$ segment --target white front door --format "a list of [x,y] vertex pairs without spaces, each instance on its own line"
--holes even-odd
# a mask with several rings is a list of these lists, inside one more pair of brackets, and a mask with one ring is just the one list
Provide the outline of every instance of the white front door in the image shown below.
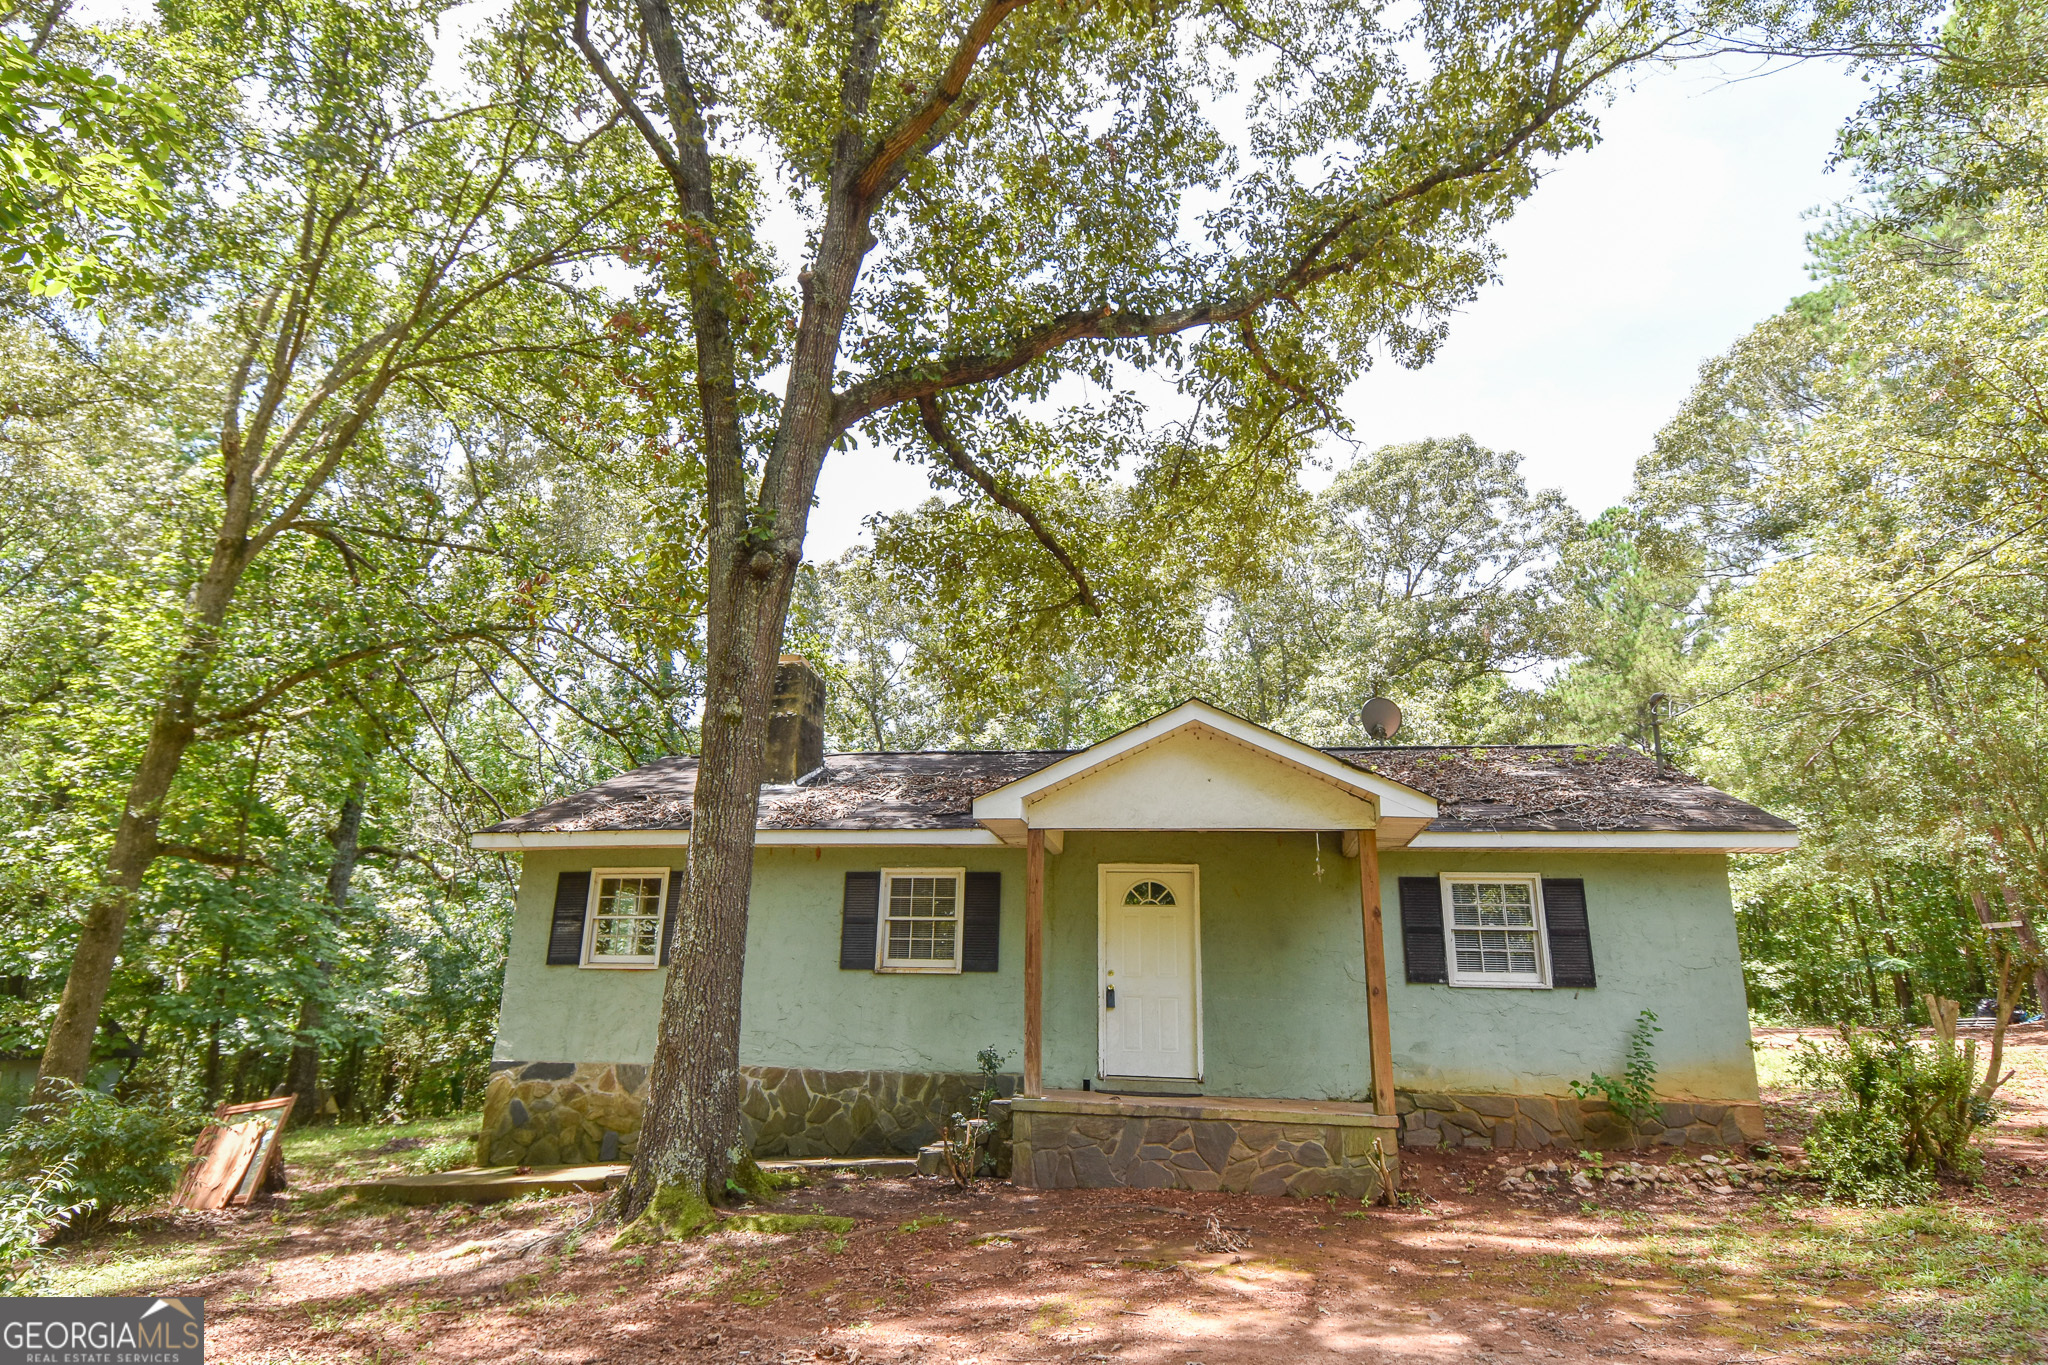
[[1148,867],[1107,865],[1101,867],[1101,981],[1099,990],[1101,1073],[1112,1077],[1197,1079],[1201,1076],[1198,879],[1194,866]]

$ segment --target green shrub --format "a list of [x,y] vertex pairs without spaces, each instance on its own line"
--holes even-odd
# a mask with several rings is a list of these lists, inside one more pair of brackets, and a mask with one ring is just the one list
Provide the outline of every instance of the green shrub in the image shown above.
[[1802,1083],[1835,1092],[1820,1108],[1805,1146],[1810,1161],[1835,1197],[1855,1203],[1902,1203],[1932,1195],[1938,1175],[1973,1176],[1980,1160],[1971,1143],[1977,1129],[1993,1115],[1989,1102],[1976,1095],[1975,1042],[1958,1047],[1952,1042],[1920,1043],[1903,1027],[1859,1030],[1844,1026],[1826,1046],[1806,1039],[1794,1061],[1794,1074]]
[[23,1178],[0,1181],[0,1295],[23,1296],[38,1293],[49,1241],[88,1211],[86,1205],[76,1200],[74,1164],[68,1156],[45,1170]]
[[71,1195],[90,1206],[72,1226],[99,1224],[122,1210],[151,1204],[171,1190],[182,1173],[198,1120],[167,1106],[127,1106],[95,1091],[73,1087],[60,1101],[28,1107],[0,1139],[0,1163],[11,1180],[33,1179],[69,1166]]

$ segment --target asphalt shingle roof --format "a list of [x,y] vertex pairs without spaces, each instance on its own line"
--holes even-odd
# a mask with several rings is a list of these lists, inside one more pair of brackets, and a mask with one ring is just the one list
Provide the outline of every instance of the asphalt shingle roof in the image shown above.
[[[1622,831],[1757,832],[1792,831],[1795,825],[1624,746],[1391,746],[1329,749],[1331,756],[1433,796],[1440,804],[1431,831]],[[942,830],[974,827],[973,800],[1066,757],[1070,750],[834,754],[827,757],[823,772],[804,785],[764,787],[759,808],[762,829],[875,830]],[[492,827],[485,833],[688,830],[698,760],[684,756],[665,758]]]

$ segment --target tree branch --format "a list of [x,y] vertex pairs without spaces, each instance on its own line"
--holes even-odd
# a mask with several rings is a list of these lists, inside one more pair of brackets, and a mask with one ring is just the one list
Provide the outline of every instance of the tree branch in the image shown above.
[[271,870],[271,864],[257,855],[222,853],[192,845],[158,841],[155,845],[155,855],[176,858],[209,866],[231,869],[251,867],[266,871]]
[[926,396],[919,399],[918,406],[924,430],[949,463],[976,483],[990,499],[1022,520],[1048,552],[1057,560],[1076,585],[1079,601],[1092,613],[1100,613],[1100,604],[1084,572],[1044,524],[1031,507],[1003,490],[991,473],[972,460],[947,426],[935,396]]
[[255,698],[243,705],[202,718],[198,723],[200,728],[210,730],[246,719],[259,713],[279,698],[302,684],[345,665],[408,648],[450,644],[472,639],[489,637],[494,631],[487,628],[473,628],[440,635],[407,637],[378,643],[346,652],[294,671],[259,692]]
[[684,210],[703,219],[707,228],[716,217],[707,126],[683,50],[674,13],[667,0],[636,0],[642,31],[653,54],[667,115],[676,140],[671,153],[676,187]]
[[1300,402],[1315,409],[1328,425],[1336,426],[1341,419],[1305,385],[1282,374],[1270,359],[1259,339],[1251,317],[1239,319],[1239,333],[1250,357],[1270,383],[1292,395]]
[[906,155],[918,145],[961,96],[979,58],[1001,24],[1011,13],[1028,5],[1033,0],[988,0],[960,41],[931,98],[920,109],[891,132],[869,158],[856,177],[855,192],[862,201],[871,201]]
[[1493,173],[1595,83],[1629,61],[1652,55],[1663,43],[1644,52],[1612,57],[1567,86],[1555,90],[1510,133],[1485,151],[1420,177],[1398,190],[1374,196],[1341,213],[1312,237],[1287,268],[1255,288],[1154,314],[1110,305],[1066,311],[1016,336],[1007,348],[919,362],[856,383],[834,397],[834,435],[881,410],[960,387],[1000,380],[1063,347],[1079,341],[1159,339],[1206,327],[1241,322],[1273,302],[1293,299],[1328,280],[1353,273],[1365,263],[1376,241],[1365,242],[1333,257],[1328,252],[1370,216],[1415,201],[1434,190]]
[[437,881],[445,884],[453,881],[453,874],[444,872],[428,858],[414,851],[375,844],[362,844],[357,849],[358,855],[365,857],[379,857],[418,863]]
[[671,181],[680,199],[689,201],[689,184],[674,149],[662,135],[628,89],[617,77],[591,39],[588,25],[589,11],[588,0],[578,0],[573,27],[573,39],[579,51],[605,88],[622,114],[632,123]]
[[361,579],[357,566],[365,562],[362,556],[342,538],[336,529],[318,521],[299,519],[282,525],[281,531],[297,530],[325,541],[337,549],[343,560],[345,568],[352,583],[360,585]]

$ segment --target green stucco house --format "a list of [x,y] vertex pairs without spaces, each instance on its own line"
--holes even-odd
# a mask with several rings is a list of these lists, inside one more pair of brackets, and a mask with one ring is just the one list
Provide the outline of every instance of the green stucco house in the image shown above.
[[[1140,1185],[1303,1193],[1368,1190],[1402,1146],[1577,1147],[1636,1141],[1606,1107],[1573,1099],[1570,1081],[1618,1071],[1640,1010],[1654,1009],[1661,1116],[1636,1136],[1664,1142],[1732,1142],[1762,1132],[1726,858],[1793,847],[1792,825],[1627,749],[1544,746],[1314,748],[1195,700],[1081,751],[823,754],[823,684],[803,660],[786,659],[778,679],[755,861],[742,1018],[746,1137],[762,1156],[914,1152],[965,1091],[977,1051],[992,1045],[1012,1059],[1013,1179],[1034,1186]],[[688,849],[695,759],[665,759],[475,835],[475,847],[519,853],[523,866],[479,1157],[488,1163],[611,1159],[631,1154],[662,993],[663,948]]]

